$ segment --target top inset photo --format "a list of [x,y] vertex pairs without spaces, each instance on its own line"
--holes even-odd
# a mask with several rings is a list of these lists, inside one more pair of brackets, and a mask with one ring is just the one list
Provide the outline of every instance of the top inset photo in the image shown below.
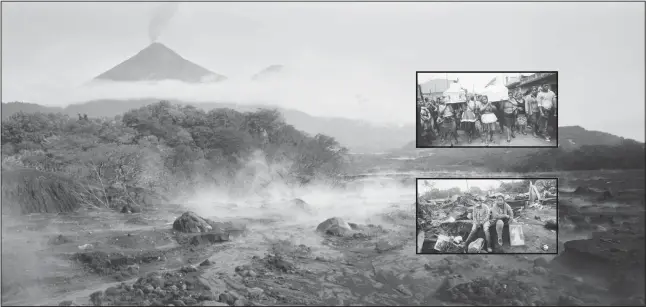
[[547,148],[558,148],[558,71],[482,72],[458,72],[418,71],[416,75],[417,85],[417,129],[416,148],[480,147]]

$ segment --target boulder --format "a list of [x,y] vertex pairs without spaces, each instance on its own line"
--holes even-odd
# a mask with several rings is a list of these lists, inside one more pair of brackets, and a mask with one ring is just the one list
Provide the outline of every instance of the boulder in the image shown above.
[[344,235],[352,230],[350,226],[347,222],[342,219],[337,217],[333,217],[328,219],[321,223],[317,226],[316,231],[321,233],[335,235]]
[[291,205],[291,208],[309,213],[313,212],[313,209],[311,205],[301,199],[297,198],[290,201]]
[[121,210],[121,213],[136,213],[141,212],[140,208],[138,206],[129,204],[127,204],[123,206]]
[[194,233],[207,232],[213,230],[213,227],[203,218],[199,216],[194,212],[188,211],[183,214],[174,221],[173,225],[173,229],[180,232],[187,233]]

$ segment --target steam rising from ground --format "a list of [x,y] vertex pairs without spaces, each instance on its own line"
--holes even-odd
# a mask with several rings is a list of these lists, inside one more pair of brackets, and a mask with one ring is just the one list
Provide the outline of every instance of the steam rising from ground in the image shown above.
[[[229,184],[205,187],[187,197],[183,197],[179,201],[200,215],[226,220],[239,218],[254,220],[272,218],[287,226],[303,226],[313,230],[317,224],[330,217],[341,217],[351,222],[362,223],[379,223],[380,215],[416,202],[412,183],[407,186],[395,180],[382,178],[349,182],[342,187],[330,184],[324,180],[319,180],[305,186],[283,179],[289,164],[268,164],[260,154],[256,154],[236,176],[236,180]],[[293,199],[300,199],[306,202],[311,211],[301,210],[293,203]]]
[[179,3],[177,2],[166,2],[160,4],[155,10],[149,24],[149,36],[151,43],[156,41],[159,37],[164,29],[168,24],[177,11]]

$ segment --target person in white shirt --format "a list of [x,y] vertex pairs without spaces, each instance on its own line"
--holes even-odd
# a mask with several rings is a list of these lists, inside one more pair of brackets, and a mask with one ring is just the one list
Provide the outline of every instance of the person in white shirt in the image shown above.
[[548,123],[551,116],[551,112],[553,111],[553,100],[556,95],[553,91],[550,90],[550,84],[543,84],[541,90],[537,95],[537,100],[539,107],[540,118],[539,119],[539,129],[541,134],[545,137],[546,141],[551,141],[547,131],[548,127]]

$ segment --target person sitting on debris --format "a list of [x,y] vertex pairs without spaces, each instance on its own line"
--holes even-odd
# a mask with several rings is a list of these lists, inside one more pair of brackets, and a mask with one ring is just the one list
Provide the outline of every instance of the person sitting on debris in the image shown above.
[[510,221],[514,219],[514,214],[512,209],[510,205],[506,203],[503,194],[496,194],[496,202],[492,205],[490,209],[491,213],[491,223],[495,223],[497,238],[498,245],[500,248],[503,244],[502,238],[504,225],[509,225]]
[[488,206],[483,203],[483,201],[477,201],[473,207],[472,218],[472,228],[467,238],[461,245],[468,249],[469,242],[473,241],[479,229],[482,228],[485,234],[485,243],[487,247],[487,251],[490,252],[492,251],[490,247],[490,236],[488,230],[490,223],[489,221],[490,217],[490,210]]

